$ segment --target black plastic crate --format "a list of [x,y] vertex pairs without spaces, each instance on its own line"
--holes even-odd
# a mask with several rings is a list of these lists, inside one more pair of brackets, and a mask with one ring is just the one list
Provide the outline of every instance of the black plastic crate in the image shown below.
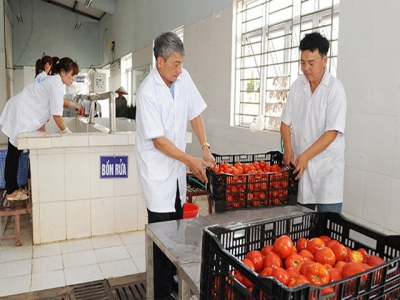
[[295,178],[292,168],[285,167],[282,162],[283,154],[278,151],[271,151],[266,153],[226,155],[213,154],[217,164],[224,162],[232,165],[237,162],[246,163],[258,162],[263,161],[271,165],[277,164],[285,170],[278,172],[267,172],[259,174],[243,174],[239,175],[219,174],[210,168],[206,170],[208,180],[207,190],[214,203],[216,213],[231,210],[280,205],[293,205],[297,204],[297,196],[298,182]]
[[[387,236],[350,221],[336,213],[317,213],[311,212],[299,216],[272,221],[266,220],[233,228],[227,228],[217,225],[205,228],[203,233],[200,296],[200,300],[247,299],[263,300],[272,299],[331,299],[400,299],[400,236]],[[262,277],[250,269],[241,262],[249,251],[262,248],[263,246],[273,244],[276,238],[284,234],[288,235],[295,241],[300,237],[310,238],[322,235],[327,235],[353,249],[364,248],[371,254],[377,255],[385,259],[386,263],[350,277],[319,287],[311,285],[306,285],[290,288],[282,284],[273,277]],[[235,280],[232,274],[232,270],[237,270],[254,284],[251,291]]]

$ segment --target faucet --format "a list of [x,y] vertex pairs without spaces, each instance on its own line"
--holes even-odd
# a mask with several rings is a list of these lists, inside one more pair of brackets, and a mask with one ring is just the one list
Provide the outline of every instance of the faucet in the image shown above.
[[115,100],[115,96],[114,92],[109,91],[111,92],[102,93],[102,94],[89,95],[88,100],[91,100],[90,107],[89,120],[89,124],[94,124],[94,109],[95,101],[100,100],[109,99],[109,110],[110,132],[108,133],[115,133],[116,131],[116,121]]

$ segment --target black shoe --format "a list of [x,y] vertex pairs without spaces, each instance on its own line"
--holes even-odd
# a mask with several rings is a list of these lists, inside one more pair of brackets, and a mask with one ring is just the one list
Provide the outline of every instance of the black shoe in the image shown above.
[[171,289],[175,292],[178,293],[178,275],[175,275],[170,282]]
[[176,300],[178,299],[171,294],[163,297],[155,297],[155,300]]

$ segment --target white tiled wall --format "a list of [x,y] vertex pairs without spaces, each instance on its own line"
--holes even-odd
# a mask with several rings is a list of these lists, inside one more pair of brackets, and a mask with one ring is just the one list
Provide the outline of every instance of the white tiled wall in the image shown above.
[[[95,146],[108,141],[103,139],[100,135],[95,138],[89,137],[89,145],[95,139],[94,146],[44,149],[31,150],[31,167],[33,212],[34,244],[86,237],[144,229],[147,219],[147,213],[144,202],[141,196],[141,191],[137,176],[135,150],[134,145],[128,145],[128,138],[123,139],[126,145]],[[128,155],[128,178],[114,178],[100,179],[100,156],[111,156],[114,155]]]
[[400,40],[397,32],[400,22],[397,16],[400,11],[400,3],[394,0],[386,1],[384,5],[375,1],[356,1],[342,0],[340,6],[340,20],[338,70],[338,76],[345,86],[348,103],[348,113],[346,131],[346,162],[344,211],[347,216],[369,227],[388,234],[400,234],[400,192],[399,188],[400,170],[398,172],[400,151],[399,143],[400,137],[399,117],[400,113],[400,96],[399,92],[400,80]]
[[[341,0],[338,63],[338,77],[342,82],[346,90],[348,105],[348,113],[346,131],[346,153],[345,186],[343,211],[346,216],[369,227],[388,234],[400,234],[400,103],[400,38],[398,32],[400,24],[400,2],[395,0],[385,1],[384,5],[379,1]],[[280,136],[278,132],[251,133],[249,129],[231,128],[232,48],[232,20],[232,6],[184,27],[185,59],[185,67],[191,75],[208,106],[207,110],[202,114],[212,152],[222,154],[232,154],[256,152],[264,152],[274,149],[280,149]],[[203,155],[196,138],[186,149],[190,154],[199,156]]]

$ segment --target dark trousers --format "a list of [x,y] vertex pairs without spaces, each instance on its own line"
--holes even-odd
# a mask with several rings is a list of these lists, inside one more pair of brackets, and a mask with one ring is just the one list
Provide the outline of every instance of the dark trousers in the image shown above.
[[[157,245],[153,244],[153,257],[154,279],[154,291],[155,297],[164,297],[172,293],[171,283],[173,279],[175,268],[173,264],[159,248]],[[175,212],[167,213],[160,213],[152,212],[148,210],[148,223],[154,223],[172,220],[177,220],[183,218],[183,209],[179,195],[179,188],[177,185],[177,190],[175,202]]]
[[8,141],[8,148],[5,163],[5,178],[7,194],[10,194],[19,189],[17,178],[18,170],[19,158],[23,150],[19,150]]

